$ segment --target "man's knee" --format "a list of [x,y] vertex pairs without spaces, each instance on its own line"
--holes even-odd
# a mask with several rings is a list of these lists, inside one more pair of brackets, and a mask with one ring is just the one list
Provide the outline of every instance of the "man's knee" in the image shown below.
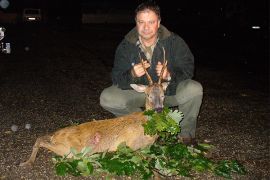
[[114,85],[112,86],[107,88],[103,90],[100,96],[100,104],[103,108],[104,107],[119,109],[125,109],[131,106],[136,106],[143,104],[144,99],[144,95],[133,90],[123,90]]
[[100,105],[103,107],[113,107],[117,105],[118,104],[115,100],[118,98],[115,98],[116,95],[114,91],[115,91],[114,88],[116,88],[112,86],[110,87],[109,87],[103,90],[100,96]]
[[203,89],[202,85],[198,82],[193,80],[189,80],[186,89],[187,87],[187,91],[194,96],[201,95],[203,94]]
[[194,97],[201,96],[203,95],[203,88],[201,84],[198,82],[190,79],[182,82],[177,86],[176,97],[179,100],[184,101]]
[[100,105],[103,106],[105,105],[108,100],[106,99],[108,99],[107,95],[108,97],[108,92],[107,94],[106,89],[105,89],[101,92],[100,97]]

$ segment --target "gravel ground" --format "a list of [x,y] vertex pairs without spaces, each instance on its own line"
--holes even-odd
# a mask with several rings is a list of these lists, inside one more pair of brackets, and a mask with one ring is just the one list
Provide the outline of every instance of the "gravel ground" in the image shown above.
[[[51,28],[24,28],[18,31],[17,27],[8,27],[9,36],[13,46],[13,51],[11,55],[0,54],[0,121],[1,125],[0,134],[0,180],[5,179],[75,179],[71,176],[61,178],[56,176],[51,158],[54,154],[44,149],[39,151],[35,165],[32,169],[18,167],[19,163],[26,160],[29,156],[36,138],[76,122],[80,123],[95,119],[101,119],[113,117],[110,113],[103,110],[99,105],[99,96],[102,90],[111,84],[110,75],[115,48],[129,28],[100,26],[83,27],[80,31]],[[196,71],[196,79],[201,82],[204,88],[204,98],[198,122],[197,136],[200,143],[207,140],[216,147],[211,157],[216,160],[227,159],[237,159],[245,166],[248,172],[245,176],[233,175],[234,179],[270,179],[269,164],[269,97],[266,76],[253,76],[244,71],[238,71],[237,67],[231,66],[221,66],[223,67],[202,65],[198,63]],[[207,174],[196,174],[195,179],[223,179]],[[17,125],[18,129],[15,133],[11,129],[12,125]],[[31,125],[30,129],[24,128],[27,123]]]

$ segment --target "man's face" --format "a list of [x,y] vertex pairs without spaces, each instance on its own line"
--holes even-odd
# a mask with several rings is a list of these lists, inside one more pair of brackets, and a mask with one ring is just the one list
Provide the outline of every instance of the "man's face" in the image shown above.
[[138,13],[136,17],[136,25],[139,36],[143,39],[141,40],[148,41],[155,40],[157,36],[158,29],[160,25],[160,21],[157,15],[153,11],[149,10],[145,10]]

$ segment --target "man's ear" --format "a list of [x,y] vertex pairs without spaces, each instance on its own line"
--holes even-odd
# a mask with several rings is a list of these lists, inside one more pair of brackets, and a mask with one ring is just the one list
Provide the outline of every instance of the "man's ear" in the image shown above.
[[166,90],[169,84],[169,82],[162,82],[161,84],[163,88],[164,92]]
[[145,92],[145,90],[147,86],[146,85],[136,84],[130,84],[130,85],[135,91],[140,92]]

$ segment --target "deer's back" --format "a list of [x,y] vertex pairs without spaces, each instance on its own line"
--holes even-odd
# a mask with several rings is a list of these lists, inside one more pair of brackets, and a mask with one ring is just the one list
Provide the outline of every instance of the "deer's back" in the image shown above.
[[55,144],[60,143],[64,144],[68,151],[71,146],[75,148],[79,151],[84,147],[89,146],[93,149],[92,153],[97,152],[102,152],[107,150],[111,151],[115,151],[117,147],[120,143],[125,142],[130,147],[135,150],[146,146],[150,144],[154,143],[156,137],[151,137],[147,135],[144,135],[144,129],[142,124],[146,122],[146,118],[142,112],[138,112],[117,118],[104,120],[93,121],[74,126],[69,127],[59,130],[52,135],[51,142]]

